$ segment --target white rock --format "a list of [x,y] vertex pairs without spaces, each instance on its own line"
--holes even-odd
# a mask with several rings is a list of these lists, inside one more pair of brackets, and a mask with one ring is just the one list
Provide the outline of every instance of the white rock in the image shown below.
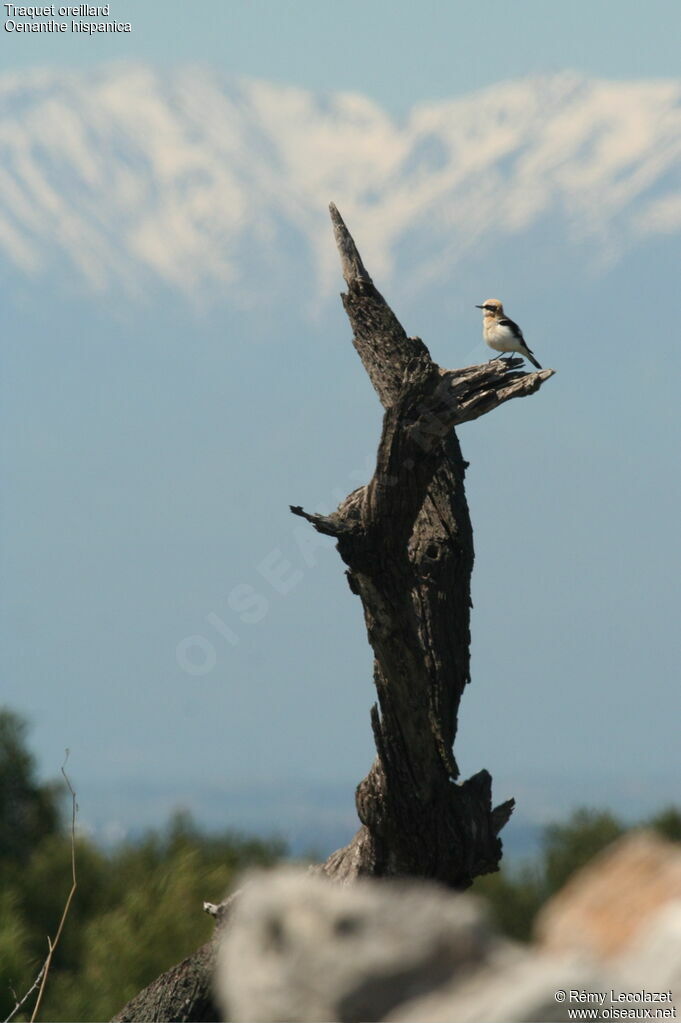
[[270,1021],[368,1021],[381,1019],[397,1004],[435,990],[459,972],[474,969],[490,955],[492,941],[485,914],[478,900],[423,883],[363,882],[342,886],[289,867],[266,874],[252,875],[236,901],[224,931],[218,957],[217,992],[225,1014],[244,1023],[266,1023]]

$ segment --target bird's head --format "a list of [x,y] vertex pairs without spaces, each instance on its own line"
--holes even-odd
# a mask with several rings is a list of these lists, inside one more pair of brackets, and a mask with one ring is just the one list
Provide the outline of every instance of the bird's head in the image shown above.
[[501,301],[497,299],[488,299],[481,305],[477,305],[476,308],[482,309],[484,318],[490,317],[495,318],[501,318],[503,315],[503,306]]

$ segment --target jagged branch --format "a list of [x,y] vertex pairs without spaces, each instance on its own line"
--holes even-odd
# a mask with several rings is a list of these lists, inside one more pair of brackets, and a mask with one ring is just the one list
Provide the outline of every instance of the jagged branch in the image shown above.
[[291,512],[308,520],[319,532],[333,536],[357,533],[359,506],[362,527],[375,538],[375,531],[383,519],[386,535],[392,545],[403,543],[410,535],[436,468],[443,455],[441,445],[448,432],[461,423],[473,420],[511,399],[534,393],[555,372],[549,369],[531,373],[517,372],[524,360],[516,357],[506,360],[498,359],[461,370],[442,371],[433,362],[422,360],[404,374],[400,399],[385,412],[375,473],[369,485],[354,492],[354,502],[345,501],[333,515],[325,516],[306,512],[299,506],[291,506]]
[[341,268],[343,277],[349,287],[359,284],[366,285],[372,285],[372,280],[365,268],[353,239],[348,231],[340,214],[334,203],[330,203],[329,208],[335,239],[341,262]]
[[354,241],[334,204],[330,204],[330,213],[344,277],[349,291],[341,297],[354,331],[353,343],[375,388],[384,407],[388,407],[400,391],[402,380],[411,358],[430,358],[426,348],[418,339],[409,338],[399,321],[374,285],[364,266]]

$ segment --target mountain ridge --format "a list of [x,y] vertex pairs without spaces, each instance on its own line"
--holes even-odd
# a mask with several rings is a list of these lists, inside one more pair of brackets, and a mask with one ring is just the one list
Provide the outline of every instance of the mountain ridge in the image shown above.
[[324,298],[336,290],[336,258],[329,241],[326,207],[332,198],[352,224],[362,224],[362,249],[373,272],[389,283],[400,247],[413,238],[426,238],[411,284],[417,291],[445,277],[461,258],[483,258],[501,238],[520,238],[544,222],[565,245],[582,247],[590,264],[605,267],[650,236],[681,233],[681,80],[607,81],[570,73],[505,82],[465,96],[414,106],[398,123],[369,98],[353,93],[314,94],[302,88],[228,75],[197,65],[162,72],[141,63],[124,63],[86,72],[38,71],[0,75],[0,246],[4,259],[35,280],[62,274],[78,277],[94,295],[120,289],[132,299],[157,282],[195,299],[215,296],[239,307],[257,302],[263,277],[281,291],[291,262],[313,267],[316,288]]

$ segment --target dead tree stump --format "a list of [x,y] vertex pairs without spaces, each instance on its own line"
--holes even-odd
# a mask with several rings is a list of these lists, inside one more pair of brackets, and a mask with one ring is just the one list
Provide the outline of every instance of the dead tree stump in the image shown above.
[[320,516],[292,507],[319,531],[335,537],[351,590],[361,598],[369,642],[374,650],[374,681],[379,699],[370,716],[378,755],[367,777],[358,785],[356,803],[362,827],[349,845],[333,854],[321,868],[328,876],[346,880],[358,876],[424,876],[457,888],[466,888],[477,875],[497,869],[502,852],[498,834],[513,810],[513,800],[492,808],[490,775],[484,770],[460,784],[453,751],[459,703],[469,678],[470,582],[473,563],[473,538],[464,485],[465,464],[453,427],[483,415],[509,399],[533,393],[554,371],[521,372],[522,359],[500,359],[459,370],[443,370],[434,363],[421,339],[409,337],[375,286],[337,209],[331,205],[331,215],[347,288],[342,300],[354,332],[353,342],[385,410],[374,476],[368,484],[351,493],[332,515]]
[[[460,784],[453,750],[460,698],[469,680],[470,582],[473,563],[472,529],[464,489],[465,463],[453,428],[477,418],[510,399],[534,393],[554,371],[523,372],[521,358],[499,359],[458,370],[443,370],[435,364],[421,339],[409,338],[367,273],[353,240],[335,206],[329,207],[348,292],[341,297],[354,332],[353,342],[385,410],[373,480],[348,495],[333,514],[324,516],[291,507],[322,533],[335,537],[351,589],[362,601],[368,638],[375,655],[374,680],[379,698],[370,715],[378,755],[367,776],[357,788],[356,802],[361,827],[349,845],[331,855],[318,869],[330,877],[347,882],[358,876],[421,876],[458,888],[466,888],[477,875],[496,870],[501,856],[500,831],[511,815],[513,799],[492,808],[490,775],[485,769]],[[219,1019],[212,995],[214,949],[212,941],[153,982],[121,1010],[115,1021],[209,1021]],[[225,903],[211,909],[220,919],[229,910]]]

